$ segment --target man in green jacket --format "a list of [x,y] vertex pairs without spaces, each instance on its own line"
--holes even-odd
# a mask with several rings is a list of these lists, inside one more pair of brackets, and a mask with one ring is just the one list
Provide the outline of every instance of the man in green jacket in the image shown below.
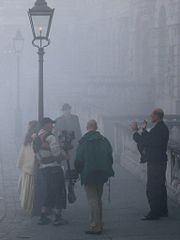
[[89,206],[90,214],[90,229],[85,234],[101,234],[103,229],[102,218],[102,203],[103,185],[107,182],[110,177],[114,176],[114,172],[112,167],[113,163],[112,148],[110,142],[103,136],[97,131],[98,126],[96,120],[90,120],[87,124],[87,133],[83,136],[79,142],[79,146],[78,146],[76,155],[75,166],[76,170],[80,173],[81,177],[81,182],[85,187],[86,192]]

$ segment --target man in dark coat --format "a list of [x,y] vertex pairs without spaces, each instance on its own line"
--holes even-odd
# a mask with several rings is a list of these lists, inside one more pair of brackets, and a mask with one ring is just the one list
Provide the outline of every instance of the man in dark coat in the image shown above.
[[167,195],[166,182],[167,156],[167,148],[169,137],[169,131],[163,120],[164,114],[163,109],[156,109],[152,112],[151,117],[152,123],[154,123],[154,127],[148,132],[146,129],[146,123],[143,129],[143,133],[142,135],[138,133],[138,127],[137,123],[132,123],[132,128],[135,132],[133,136],[135,142],[139,144],[145,148],[145,152],[146,156],[145,157],[147,161],[147,195],[150,207],[150,211],[148,215],[143,218],[143,220],[156,220],[162,217],[168,217]]
[[112,168],[113,163],[112,148],[110,142],[103,136],[97,131],[97,124],[95,120],[88,121],[87,128],[88,132],[81,138],[77,151],[75,163],[75,167],[77,171],[81,174],[81,182],[85,187],[86,192],[89,205],[90,213],[90,229],[85,233],[90,234],[101,234],[103,226],[102,223],[102,201],[103,187],[104,183],[108,181],[111,176],[114,176],[114,172]]

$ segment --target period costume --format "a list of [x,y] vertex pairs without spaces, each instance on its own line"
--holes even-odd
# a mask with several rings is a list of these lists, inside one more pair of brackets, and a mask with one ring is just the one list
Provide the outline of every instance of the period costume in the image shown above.
[[43,202],[43,207],[45,207],[49,209],[56,208],[60,210],[66,208],[66,194],[65,185],[64,174],[61,165],[61,161],[64,160],[65,155],[64,151],[60,149],[59,145],[57,143],[55,136],[51,133],[43,129],[41,129],[38,135],[42,142],[40,149],[36,154],[36,159],[39,163],[39,168],[42,174],[45,186],[46,191],[46,195]]
[[20,153],[18,161],[18,167],[21,171],[21,175],[19,181],[19,185],[20,201],[21,207],[30,215],[31,215],[33,210],[34,194],[34,169],[35,155],[33,150],[32,143],[30,143],[26,145],[23,145],[21,150]]

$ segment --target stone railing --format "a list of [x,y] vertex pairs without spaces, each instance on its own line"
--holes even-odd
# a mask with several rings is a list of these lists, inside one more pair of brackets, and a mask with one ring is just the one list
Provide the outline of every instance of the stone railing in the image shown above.
[[[123,131],[124,137],[123,148],[120,149],[123,151],[119,152],[121,153],[115,154],[120,156],[121,164],[128,169],[134,174],[138,175],[141,179],[146,180],[146,164],[140,164],[140,155],[137,149],[137,146],[132,139],[132,134],[129,129],[124,129]],[[175,200],[179,203],[180,203],[180,140],[178,145],[178,143],[173,143],[173,145],[171,141],[168,147],[168,157],[167,178],[167,184],[168,188],[169,196]]]
[[[109,130],[106,135],[106,136],[110,138],[113,144],[114,148],[114,153],[116,161],[120,161],[121,165],[128,169],[134,174],[139,177],[144,181],[146,181],[146,164],[140,164],[140,155],[138,151],[136,143],[132,140],[132,132],[130,128],[130,122],[134,119],[138,119],[137,117],[117,118],[118,117],[112,118],[109,119],[105,118],[105,123]],[[166,122],[169,128],[170,132],[170,140],[168,148],[168,158],[167,179],[167,183],[169,196],[175,200],[180,204],[180,116],[167,116]],[[139,118],[139,122],[143,122],[143,117]],[[111,134],[107,135],[111,132]]]
[[169,194],[180,203],[180,146],[176,145],[169,144],[168,153],[169,157],[168,166],[167,177],[167,181],[169,189]]

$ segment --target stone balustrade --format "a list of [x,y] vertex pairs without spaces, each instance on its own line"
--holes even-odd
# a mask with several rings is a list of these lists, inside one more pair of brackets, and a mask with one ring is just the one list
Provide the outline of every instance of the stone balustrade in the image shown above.
[[168,153],[169,159],[168,163],[167,180],[168,185],[169,189],[169,194],[176,200],[180,203],[180,146],[176,145],[172,145],[170,144],[168,149]]
[[[128,169],[135,175],[142,179],[144,181],[146,181],[146,164],[140,164],[140,155],[136,144],[133,140],[132,136],[132,132],[130,128],[130,124],[134,119],[138,119],[141,124],[144,118],[144,117],[139,118],[137,117],[112,117],[110,118],[104,118],[104,124],[105,128],[104,129],[108,128],[108,131],[104,131],[104,133],[111,141],[114,147],[114,153],[116,161],[120,161],[121,165]],[[170,132],[170,139],[168,149],[168,160],[167,175],[167,179],[168,193],[171,198],[180,204],[180,125],[179,116],[172,116],[166,116],[165,121],[169,128]]]

